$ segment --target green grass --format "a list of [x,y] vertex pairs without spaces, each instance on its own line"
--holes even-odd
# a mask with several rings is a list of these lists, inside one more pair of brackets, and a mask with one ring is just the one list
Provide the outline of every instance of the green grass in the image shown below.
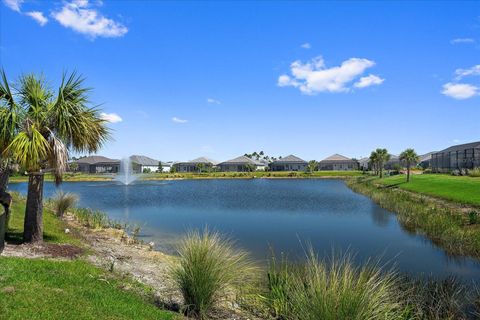
[[406,179],[404,175],[399,175],[376,180],[379,183],[391,187],[397,187],[406,190],[431,196],[451,201],[458,203],[476,206],[480,206],[480,178],[477,178],[465,176],[454,176],[443,174],[424,174],[420,175],[412,175],[410,183],[406,183]]
[[[175,314],[160,310],[139,295],[137,290],[147,290],[127,279],[118,279],[95,267],[82,260],[68,261],[60,261],[18,258],[0,258],[0,318],[5,319],[135,319],[175,319]],[[121,288],[126,287],[133,288],[127,291]]]
[[[54,243],[65,243],[75,245],[81,245],[81,240],[65,233],[66,224],[61,220],[57,218],[53,211],[46,207],[45,206],[43,215],[44,221],[44,241]],[[12,211],[8,230],[6,240],[11,243],[21,243],[23,236],[23,229],[25,209],[25,198],[18,194],[14,193],[13,198]]]
[[[63,177],[63,181],[77,182],[86,181],[111,181],[114,176],[105,174],[105,175],[86,174],[82,173],[66,173]],[[28,176],[22,175],[15,175],[11,176],[9,180],[11,183],[26,182],[28,181]],[[45,181],[51,182],[55,180],[52,174],[47,173],[45,176]]]

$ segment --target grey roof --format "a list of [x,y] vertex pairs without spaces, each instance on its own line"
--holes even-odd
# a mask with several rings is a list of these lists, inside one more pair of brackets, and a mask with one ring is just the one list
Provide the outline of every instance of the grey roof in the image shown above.
[[298,163],[307,164],[307,161],[293,155],[289,155],[287,156],[277,160],[273,161],[273,164],[292,163]]
[[480,148],[480,141],[476,141],[478,142],[473,142],[464,144],[456,145],[449,147],[443,150],[438,152],[439,153],[452,152],[457,151],[461,151],[467,149],[476,149]]
[[138,155],[132,155],[131,157],[130,155],[130,160],[134,163],[141,165],[148,166],[158,166],[159,162],[158,160],[153,159],[146,156]]
[[434,152],[430,152],[419,156],[419,162],[421,162],[431,160],[432,156],[432,154],[437,153],[435,150]]
[[354,161],[350,158],[348,158],[342,155],[338,154],[334,154],[334,155],[328,157],[322,160],[323,161]]
[[182,162],[182,161],[174,163],[177,165],[191,165],[204,164],[217,165],[218,163],[218,161],[210,159],[206,157],[201,157],[188,161]]
[[101,163],[118,163],[121,161],[117,159],[111,159],[103,156],[93,155],[94,156],[90,156],[82,158],[74,162],[81,164],[89,164],[89,165]]
[[245,165],[249,164],[257,166],[261,166],[266,165],[260,162],[247,157],[248,156],[243,155],[236,158],[220,163],[219,165]]

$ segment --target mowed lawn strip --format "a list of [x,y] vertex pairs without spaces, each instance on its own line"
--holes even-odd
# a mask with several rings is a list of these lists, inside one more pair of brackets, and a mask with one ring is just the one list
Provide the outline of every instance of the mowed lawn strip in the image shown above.
[[467,205],[480,206],[480,178],[461,176],[453,176],[445,174],[422,174],[418,175],[412,175],[410,183],[406,183],[406,179],[405,175],[399,175],[376,180],[379,183],[387,186],[396,187],[406,190],[431,196]]
[[177,315],[161,310],[141,297],[137,292],[122,290],[122,286],[131,288],[137,286],[136,290],[143,290],[139,285],[128,279],[120,280],[82,260],[66,261],[60,261],[40,259],[12,258],[1,257],[0,262],[0,319],[7,319],[103,319],[174,319]]

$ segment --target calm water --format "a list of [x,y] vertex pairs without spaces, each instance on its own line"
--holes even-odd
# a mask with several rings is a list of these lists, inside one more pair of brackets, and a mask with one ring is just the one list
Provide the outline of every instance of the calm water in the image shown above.
[[[381,257],[384,262],[393,261],[401,271],[439,276],[455,275],[466,280],[480,280],[480,265],[476,260],[450,257],[422,236],[411,234],[403,230],[392,213],[382,209],[366,197],[352,192],[341,180],[278,180],[255,179],[251,180],[197,180],[141,182],[128,186],[119,185],[113,182],[80,182],[64,183],[61,189],[79,194],[81,206],[103,210],[115,219],[120,219],[140,226],[144,241],[154,241],[159,249],[171,252],[176,239],[189,229],[208,227],[226,234],[237,240],[238,245],[248,250],[258,259],[264,259],[269,256],[270,248],[278,252],[286,252],[291,257],[303,257],[305,243],[311,243],[320,254],[330,255],[332,251],[349,250],[357,254],[358,261],[373,257]],[[10,184],[10,190],[26,193],[26,183]],[[46,183],[45,190],[46,198],[55,192],[54,184]]]

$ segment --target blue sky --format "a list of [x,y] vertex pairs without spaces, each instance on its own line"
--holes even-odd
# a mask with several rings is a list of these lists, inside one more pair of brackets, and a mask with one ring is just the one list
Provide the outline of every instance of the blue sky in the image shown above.
[[89,0],[66,1],[0,0],[0,63],[12,80],[27,72],[44,73],[56,87],[63,70],[77,70],[87,78],[87,85],[93,87],[92,101],[102,107],[109,118],[115,140],[105,146],[101,153],[115,158],[133,154],[143,154],[162,160],[185,160],[203,156],[224,160],[249,152],[262,150],[272,156],[295,154],[306,159],[321,159],[334,153],[355,157],[367,156],[375,147],[387,147],[394,155],[411,146],[421,153],[442,149],[452,144],[480,140],[480,2],[284,2],[188,2]]

